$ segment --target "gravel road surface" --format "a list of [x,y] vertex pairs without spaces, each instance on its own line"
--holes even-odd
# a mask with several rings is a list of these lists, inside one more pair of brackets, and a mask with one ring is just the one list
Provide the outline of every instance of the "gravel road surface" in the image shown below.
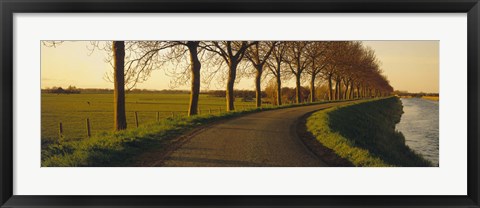
[[298,120],[307,113],[334,106],[344,104],[347,102],[339,102],[273,110],[250,114],[229,120],[222,121],[204,128],[189,136],[182,145],[157,161],[153,160],[142,164],[148,166],[187,167],[316,167],[327,166],[324,162],[310,151],[298,137],[296,129]]

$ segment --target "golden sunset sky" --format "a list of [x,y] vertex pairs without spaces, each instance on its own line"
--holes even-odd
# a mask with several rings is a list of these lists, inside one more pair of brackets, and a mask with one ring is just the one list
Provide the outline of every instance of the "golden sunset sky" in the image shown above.
[[[382,62],[381,67],[395,90],[400,90],[412,92],[425,92],[438,93],[439,85],[439,41],[363,41],[364,45],[374,49],[378,59]],[[113,88],[113,84],[104,79],[104,75],[112,70],[110,64],[105,62],[107,55],[105,51],[96,50],[91,54],[87,47],[90,41],[70,41],[62,44],[56,47],[47,47],[42,45],[41,50],[41,86],[44,88],[55,86],[67,87],[71,85],[81,88]],[[171,77],[167,76],[162,69],[152,72],[151,77],[143,83],[136,85],[140,89],[171,89],[170,84]],[[240,82],[234,86],[237,89],[253,89],[254,85],[253,78],[241,78]],[[212,83],[208,89],[212,90],[217,89],[225,89],[224,85]],[[176,89],[189,89],[189,81],[182,86],[178,86]],[[294,87],[293,79],[283,86]],[[267,82],[262,82],[264,88]],[[203,85],[202,90],[206,90],[205,85]],[[215,78],[213,82],[218,81]]]

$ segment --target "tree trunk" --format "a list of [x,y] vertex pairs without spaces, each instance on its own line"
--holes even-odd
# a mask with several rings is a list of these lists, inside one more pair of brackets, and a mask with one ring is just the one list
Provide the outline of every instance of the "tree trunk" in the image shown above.
[[302,98],[301,91],[300,74],[300,73],[294,76],[296,76],[296,103],[301,103],[302,100],[300,99]]
[[338,90],[339,86],[338,88],[338,83],[336,80],[335,87],[335,100],[338,100]]
[[354,99],[354,81],[351,81],[350,88],[350,94],[349,98],[352,99]]
[[226,93],[227,111],[231,111],[235,110],[234,103],[234,98],[235,100],[234,93],[234,85],[236,77],[236,71],[237,65],[238,63],[232,60],[232,61],[229,65],[229,72],[228,76]]
[[279,75],[275,78],[277,78],[277,103],[279,106],[282,105],[282,99],[281,84],[281,80],[280,73],[279,70],[277,75]]
[[188,115],[190,116],[198,114],[198,102],[200,90],[200,74],[201,64],[198,58],[198,55],[197,48],[200,42],[196,41],[189,41],[188,43],[187,41],[187,46],[190,53],[190,62],[191,76],[192,74],[191,81],[191,92],[189,108]]
[[261,97],[262,97],[261,92],[261,76],[263,71],[262,66],[257,66],[256,71],[255,83],[256,95],[256,106],[257,108],[261,107],[262,102]]
[[337,80],[338,88],[338,93],[337,97],[338,95],[338,100],[341,100],[342,99],[342,95],[341,80],[339,79]]
[[315,102],[315,98],[316,100],[315,95],[315,76],[312,72],[312,75],[310,85],[310,102],[313,102],[311,103]]
[[125,48],[124,41],[113,41],[113,48],[114,70],[114,130],[116,131],[123,130],[127,128],[125,109],[125,83],[124,70]]
[[328,78],[329,95],[329,100],[333,100],[333,95],[332,82],[332,78],[331,74]]
[[357,85],[357,93],[355,94],[357,94],[356,98],[358,99],[361,98],[360,91],[360,85]]
[[347,94],[348,96],[349,82],[345,82],[344,85],[345,83],[345,90],[343,94],[343,98],[346,99],[348,99]]

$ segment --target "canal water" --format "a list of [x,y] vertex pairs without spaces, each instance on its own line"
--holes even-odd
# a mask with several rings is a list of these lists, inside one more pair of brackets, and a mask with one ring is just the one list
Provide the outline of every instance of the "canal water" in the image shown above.
[[396,129],[401,132],[402,132],[405,137],[407,145],[416,152],[422,155],[426,159],[431,161],[435,166],[439,166],[439,101],[433,101],[420,98],[401,98],[404,113],[401,118],[401,121],[396,125]]

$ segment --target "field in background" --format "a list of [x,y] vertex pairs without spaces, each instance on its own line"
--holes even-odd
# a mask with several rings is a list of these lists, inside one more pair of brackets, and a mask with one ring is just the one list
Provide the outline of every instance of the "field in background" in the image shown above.
[[[62,121],[64,140],[72,140],[85,138],[87,134],[86,125],[86,119],[89,117],[92,135],[96,134],[103,131],[109,131],[113,129],[113,94],[50,94],[42,93],[41,120],[41,131],[42,143],[48,143],[59,139],[59,123]],[[149,93],[147,94],[126,94],[126,110],[128,129],[136,128],[135,121],[135,112],[137,112],[139,125],[146,123],[156,121],[158,112],[160,119],[175,116],[186,116],[189,102],[189,94],[175,94]],[[225,111],[225,98],[201,94],[199,100],[200,115],[209,114],[218,114]],[[243,102],[238,97],[235,102],[236,109],[239,110],[254,108],[254,102]]]
[[435,101],[439,101],[439,96],[422,96],[423,100],[424,99]]

